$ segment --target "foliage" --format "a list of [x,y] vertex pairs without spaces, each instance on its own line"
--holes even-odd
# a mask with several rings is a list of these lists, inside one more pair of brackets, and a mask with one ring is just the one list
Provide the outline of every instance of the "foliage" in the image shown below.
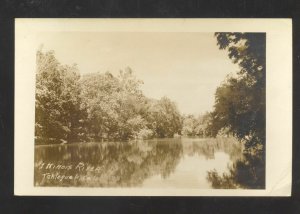
[[151,100],[146,98],[142,93],[139,88],[141,81],[135,78],[131,69],[127,68],[125,71],[121,71],[117,78],[110,73],[105,73],[104,75],[100,73],[83,76],[82,83],[83,91],[82,98],[88,111],[88,115],[89,133],[93,133],[93,137],[97,139],[107,138],[116,139],[144,138],[148,138],[152,136],[165,137],[172,137],[176,133],[180,132],[181,125],[180,122],[180,114],[177,109],[175,104],[167,98],[163,98],[159,100]]
[[79,80],[80,76],[77,69],[76,65],[70,66],[64,66],[59,63],[55,57],[52,51],[44,53],[41,51],[37,51],[37,64],[36,87],[36,109],[35,113],[36,117],[35,132],[37,139],[42,139],[46,138],[51,141],[54,142],[74,141],[79,140],[83,129],[80,119],[83,114],[82,110],[80,107],[80,89]]
[[[214,136],[223,128],[226,128],[228,132],[233,134],[241,140],[246,141],[246,149],[259,148],[259,152],[263,152],[265,139],[265,34],[259,33],[216,33],[219,49],[226,49],[231,60],[239,65],[240,70],[236,75],[228,76],[227,78],[221,86],[217,88],[215,95],[215,101],[214,110],[212,113],[212,122],[211,131]],[[255,139],[250,143],[251,139]]]
[[173,137],[175,133],[176,134],[180,133],[181,131],[181,116],[177,108],[176,104],[166,97],[164,97],[159,100],[152,100],[150,104],[150,108],[148,109],[149,113],[147,118],[149,122],[148,127],[153,130],[156,136],[159,137]]
[[156,137],[172,137],[176,133],[180,133],[181,129],[181,117],[176,104],[169,99],[164,97],[159,100],[150,99],[144,96],[140,88],[142,81],[137,79],[131,69],[127,68],[116,76],[109,72],[103,73],[96,73],[80,76],[76,66],[61,65],[56,58],[53,51],[47,52],[37,51],[37,66],[38,68],[36,82],[36,122],[35,127],[36,142],[45,144],[62,142],[116,140],[140,139]]
[[206,137],[211,136],[210,129],[209,127],[211,123],[211,116],[208,112],[204,114],[197,117],[196,117],[193,115],[183,115],[182,118],[183,122],[182,127],[182,134],[183,136],[194,137]]

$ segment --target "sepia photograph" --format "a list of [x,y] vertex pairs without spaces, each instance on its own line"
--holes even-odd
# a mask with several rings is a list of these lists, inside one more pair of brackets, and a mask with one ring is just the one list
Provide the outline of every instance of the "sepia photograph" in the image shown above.
[[35,121],[35,178],[34,182],[36,186],[92,186],[106,187],[127,186],[153,187],[230,188],[264,188],[265,180],[265,33],[259,33],[224,32],[202,33],[76,33],[41,34],[45,40],[36,54],[37,59]]
[[30,178],[33,188],[52,187],[101,188],[116,189],[157,189],[164,191],[180,189],[190,190],[267,190],[266,170],[267,150],[272,142],[267,141],[266,133],[267,121],[267,63],[267,31],[225,30],[221,28],[203,31],[180,30],[176,29],[171,31],[144,30],[136,25],[136,30],[125,30],[124,19],[119,28],[102,31],[85,27],[74,30],[58,28],[36,32],[32,49],[33,74],[32,85],[33,90],[32,128],[34,137],[31,144],[32,158],[31,156],[33,174]]

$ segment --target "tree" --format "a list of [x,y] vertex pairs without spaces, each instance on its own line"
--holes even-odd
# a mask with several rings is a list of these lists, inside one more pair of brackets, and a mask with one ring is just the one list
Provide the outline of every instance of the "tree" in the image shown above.
[[228,188],[242,187],[243,188],[265,188],[265,121],[266,117],[265,96],[265,66],[266,36],[262,33],[216,33],[219,48],[227,50],[230,59],[240,67],[240,71],[235,75],[228,76],[221,86],[216,89],[214,110],[211,114],[212,118],[210,126],[212,135],[217,135],[220,130],[225,130],[237,137],[240,141],[244,142],[245,147],[244,152],[244,158],[240,160],[231,168],[229,174],[218,175],[216,171],[212,171],[208,172],[208,180],[211,181],[213,187],[218,188],[221,186]]
[[216,33],[217,43],[220,49],[226,49],[231,60],[239,65],[240,70],[236,75],[228,76],[222,85],[216,90],[214,110],[212,113],[214,130],[212,134],[216,135],[218,130],[223,128],[227,128],[229,132],[233,134],[240,139],[246,141],[246,149],[254,149],[258,152],[264,152],[265,134],[265,47],[265,34],[261,33]]
[[159,100],[153,100],[150,108],[149,109],[149,117],[148,121],[150,122],[150,129],[152,129],[158,138],[159,137],[173,137],[175,133],[179,134],[181,133],[181,129],[182,125],[181,116],[175,103],[173,102],[168,98],[164,97]]
[[85,75],[82,78],[80,83],[82,87],[82,91],[81,96],[82,100],[82,104],[87,110],[87,126],[89,137],[96,140],[99,140],[108,135],[115,130],[117,130],[118,116],[116,110],[117,102],[115,94],[119,89],[118,79],[114,77],[111,73],[107,72],[105,74],[97,73]]
[[55,56],[53,51],[47,52],[37,51],[37,58],[36,103],[36,122],[35,127],[36,142],[51,143],[83,141],[122,140],[157,137],[173,137],[174,133],[181,133],[181,116],[177,108],[176,104],[169,99],[164,97],[159,100],[150,99],[145,97],[139,87],[144,83],[136,77],[131,69],[127,68],[115,76],[111,72],[102,73],[98,72],[81,76],[80,75],[76,65],[61,65]]
[[131,68],[127,67],[124,71],[120,70],[118,77],[120,84],[121,91],[118,94],[118,99],[119,127],[119,138],[124,139],[134,138],[138,138],[140,130],[145,129],[146,125],[145,117],[146,111],[145,107],[146,102],[146,98],[140,89],[140,87],[144,82],[138,79],[137,79],[135,75]]
[[104,139],[122,139],[124,140],[137,137],[139,130],[145,128],[144,112],[145,98],[139,88],[142,83],[141,81],[136,79],[131,69],[127,68],[125,71],[120,71],[117,77],[113,76],[110,72],[84,75],[81,81],[82,89],[83,87],[82,96],[83,104],[86,108],[88,113],[88,128],[91,137],[97,140]]
[[38,140],[43,138],[43,141],[51,141],[52,143],[56,143],[64,141],[74,141],[79,140],[79,138],[82,134],[82,127],[80,123],[82,112],[80,105],[81,101],[79,96],[80,94],[79,80],[80,76],[78,71],[76,65],[71,66],[61,65],[56,58],[53,51],[43,52],[40,49],[37,53],[37,65],[36,86],[35,125],[35,134]]
[[194,115],[186,115],[188,116],[184,116],[183,118],[182,135],[187,136],[193,137],[199,134],[197,132],[196,130],[197,126],[197,122],[198,122],[195,117]]
[[204,114],[197,117],[196,117],[193,115],[189,115],[185,116],[185,114],[182,118],[183,122],[182,123],[182,135],[192,137],[198,136],[199,137],[204,137],[211,136],[210,132],[213,127],[209,127],[211,126],[211,114],[208,112]]

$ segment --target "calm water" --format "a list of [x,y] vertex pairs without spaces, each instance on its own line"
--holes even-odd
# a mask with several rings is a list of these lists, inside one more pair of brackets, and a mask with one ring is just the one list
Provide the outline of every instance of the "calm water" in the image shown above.
[[208,172],[214,170],[219,174],[227,173],[232,165],[238,160],[242,159],[242,149],[240,144],[233,139],[229,138],[208,139],[186,138],[179,139],[157,139],[144,141],[122,142],[82,143],[66,145],[35,146],[35,186],[71,186],[94,187],[134,187],[157,188],[212,188],[212,184],[208,177]]

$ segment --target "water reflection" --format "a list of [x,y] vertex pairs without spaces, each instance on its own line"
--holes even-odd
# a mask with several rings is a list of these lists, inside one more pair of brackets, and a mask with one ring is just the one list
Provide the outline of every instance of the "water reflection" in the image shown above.
[[208,171],[207,179],[211,184],[213,188],[220,189],[231,189],[235,188],[254,189],[265,189],[265,161],[259,156],[248,154],[244,154],[243,158],[239,159],[231,165],[227,167],[229,172],[220,173],[215,170]]
[[[239,161],[244,160],[243,149],[241,145],[233,139],[229,138],[209,139],[201,139],[184,138],[180,139],[159,139],[144,141],[122,142],[82,143],[66,145],[35,146],[35,174],[34,178],[36,186],[70,186],[93,187],[125,187],[174,188],[224,188],[221,175],[227,175],[239,167]],[[230,188],[239,187],[231,185]]]

